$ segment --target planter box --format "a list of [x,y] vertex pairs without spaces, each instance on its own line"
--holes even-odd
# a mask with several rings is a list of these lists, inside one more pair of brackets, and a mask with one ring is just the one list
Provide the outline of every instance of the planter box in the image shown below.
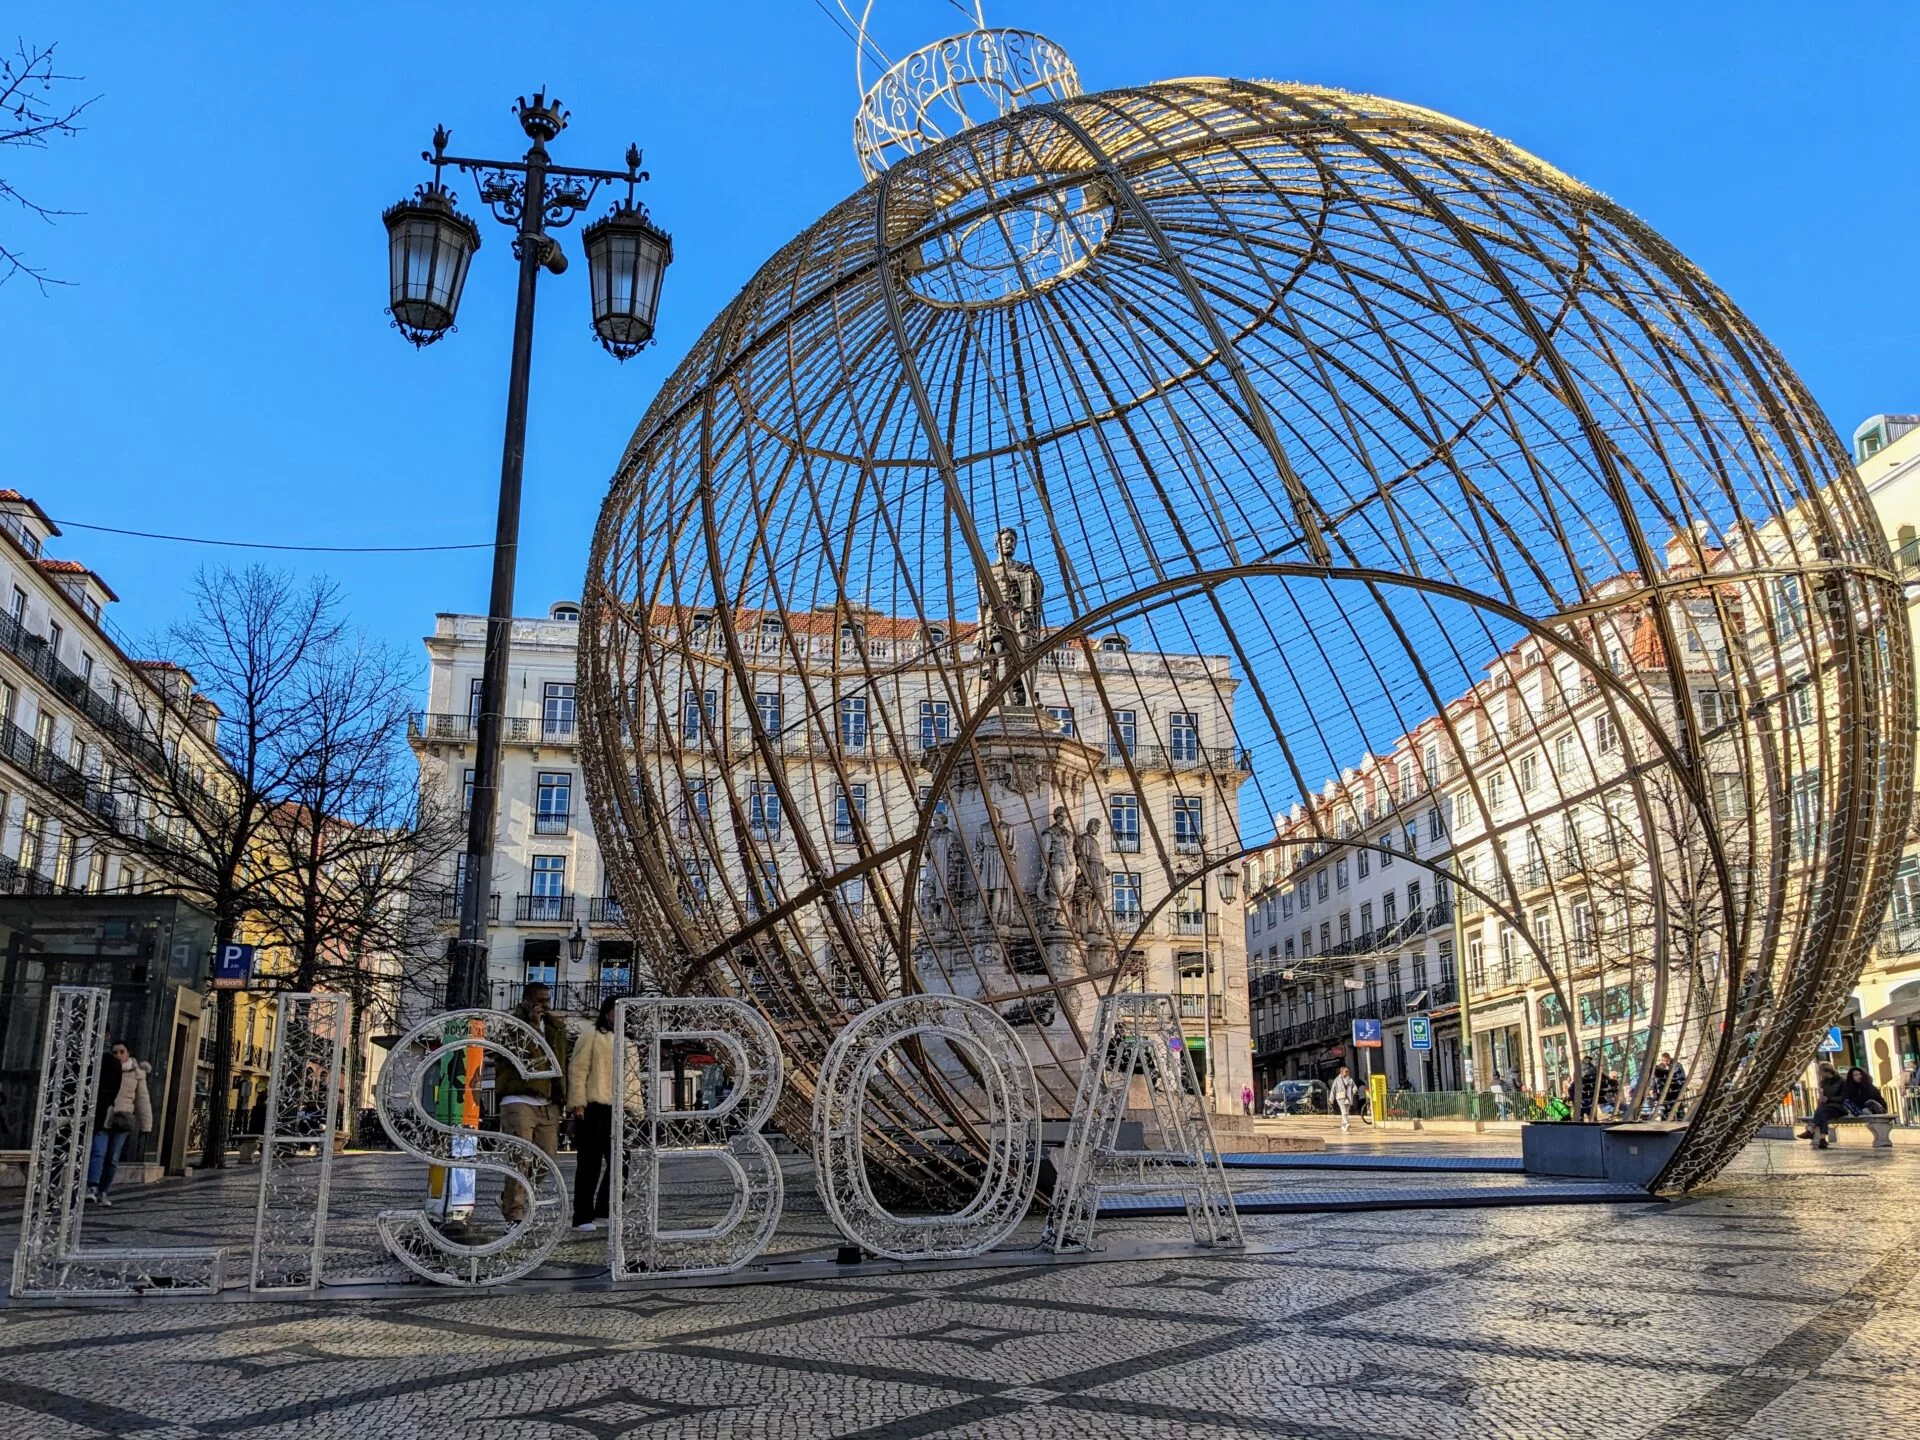
[[1600,1180],[1648,1187],[1670,1158],[1686,1129],[1684,1124],[1669,1122],[1635,1122],[1605,1125],[1537,1121],[1520,1127],[1525,1173]]

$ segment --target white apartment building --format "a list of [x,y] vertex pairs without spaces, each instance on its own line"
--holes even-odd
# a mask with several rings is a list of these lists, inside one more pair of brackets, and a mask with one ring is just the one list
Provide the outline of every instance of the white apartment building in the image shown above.
[[[591,1014],[602,994],[651,989],[651,972],[639,964],[618,901],[611,897],[585,797],[577,750],[578,717],[575,674],[579,608],[573,601],[552,604],[546,618],[514,620],[499,785],[498,834],[487,913],[492,1000],[503,1009],[517,1003],[525,983],[536,981],[553,986],[557,1009]],[[410,741],[420,764],[422,786],[470,810],[485,638],[485,616],[441,613],[425,643],[429,658],[427,706],[410,725]],[[423,894],[422,903],[435,904],[450,937],[455,926],[463,853],[455,871]],[[409,996],[415,1008],[432,997]]]
[[[1252,984],[1255,1063],[1262,1094],[1281,1079],[1327,1079],[1343,1065],[1422,1090],[1455,1088],[1459,1082],[1459,1030],[1447,802],[1437,787],[1445,775],[1437,723],[1400,737],[1385,756],[1368,756],[1279,820],[1277,841],[1247,862],[1245,926]],[[1383,1027],[1378,1055],[1359,1057],[1350,1043],[1354,1019],[1378,1019]],[[1433,1048],[1422,1054],[1407,1045],[1407,1016],[1422,1013],[1431,1021]]]
[[[737,632],[753,640],[752,695],[740,694],[711,612],[661,610],[653,622],[681,659],[641,688],[642,722],[631,727],[638,766],[659,796],[664,823],[653,836],[679,889],[681,909],[706,933],[723,936],[810,882],[799,833],[825,848],[820,864],[837,867],[911,834],[931,793],[926,758],[956,735],[963,697],[949,692],[955,666],[934,663],[938,646],[968,643],[973,626],[952,639],[876,613],[845,621],[830,612],[733,617]],[[609,887],[578,764],[577,605],[561,602],[545,618],[514,621],[489,950],[494,1003],[511,1004],[530,978],[553,984],[562,1010],[588,1012],[607,989],[651,986],[649,958]],[[1055,656],[1034,687],[1051,733],[1081,742],[1098,773],[1075,824],[1101,819],[1108,856],[1107,922],[1123,943],[1169,893],[1167,855],[1181,872],[1198,869],[1206,852],[1239,847],[1237,789],[1247,776],[1246,755],[1234,747],[1229,661],[1219,656],[1140,654],[1115,634],[1095,653],[1112,723],[1083,655]],[[1132,949],[1136,983],[1175,994],[1194,1060],[1224,1105],[1250,1077],[1242,928],[1220,923],[1239,874],[1224,883],[1186,884]],[[424,784],[449,795],[470,783],[484,642],[484,617],[442,614],[426,643],[430,660],[428,704],[411,729]],[[834,663],[843,648],[876,665],[877,678],[832,706],[810,704],[805,665]],[[831,951],[833,928],[822,904],[797,914],[794,932],[811,953]],[[870,927],[874,908],[864,882],[850,882],[831,896],[841,921]],[[787,799],[761,770],[750,715],[775,739]],[[1016,871],[1032,864],[1041,816],[1015,838]],[[451,934],[456,878],[436,898]]]

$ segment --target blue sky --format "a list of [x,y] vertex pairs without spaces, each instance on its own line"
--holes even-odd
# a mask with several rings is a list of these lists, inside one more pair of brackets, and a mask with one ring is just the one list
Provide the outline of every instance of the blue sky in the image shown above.
[[[629,138],[646,149],[653,214],[676,236],[657,348],[619,367],[590,340],[584,264],[542,284],[517,608],[531,614],[576,591],[605,482],[649,398],[693,339],[769,254],[859,183],[848,138],[854,95],[850,45],[810,0],[729,0],[719,5],[312,7],[19,7],[12,26],[30,41],[58,40],[64,65],[101,96],[81,137],[41,156],[6,156],[7,173],[43,203],[83,212],[49,230],[0,212],[0,226],[71,285],[43,296],[21,280],[0,288],[6,484],[34,494],[54,517],[141,529],[312,544],[442,544],[491,538],[513,291],[507,231],[489,221],[454,336],[418,354],[388,328],[382,210],[424,177],[417,155],[440,120],[464,153],[514,155],[524,144],[507,108],[515,95],[545,84],[575,112],[554,153],[572,163],[615,167]],[[1920,410],[1920,323],[1909,297],[1920,214],[1920,123],[1899,60],[1920,47],[1920,4],[1324,5],[1229,0],[1029,0],[988,5],[988,20],[1043,30],[1071,51],[1088,90],[1198,73],[1306,80],[1403,98],[1472,120],[1530,149],[1633,209],[1698,262],[1772,336],[1843,433],[1876,410]],[[485,608],[488,555],[473,551],[402,557],[283,557],[339,579],[357,619],[382,637],[413,646],[440,610]],[[203,559],[248,556],[69,530],[56,552],[93,564],[121,594],[120,627],[141,636],[176,613],[185,573]],[[878,0],[881,38],[894,49],[962,27],[944,0]]]

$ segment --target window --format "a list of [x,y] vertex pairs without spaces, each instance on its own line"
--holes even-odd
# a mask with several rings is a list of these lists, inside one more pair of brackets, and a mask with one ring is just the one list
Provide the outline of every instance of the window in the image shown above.
[[1280,897],[1280,914],[1282,919],[1291,919],[1294,912],[1292,891],[1283,891]]
[[1197,715],[1192,712],[1171,712],[1169,716],[1169,759],[1175,763],[1190,763],[1198,760],[1199,737]]
[[771,737],[779,737],[783,730],[783,696],[777,692],[757,692],[754,698],[757,715],[764,732]]
[[537,801],[535,823],[535,832],[541,834],[560,834],[566,832],[570,823],[572,775],[568,772],[539,772],[537,779]]
[[1539,755],[1530,753],[1521,758],[1519,769],[1519,787],[1522,793],[1530,794],[1537,788],[1539,780]]
[[781,891],[778,864],[776,860],[762,856],[749,876],[749,890],[747,901],[749,915],[755,917],[778,905]]
[[688,689],[683,692],[681,725],[683,741],[698,742],[714,728],[717,708],[717,694],[711,689],[700,690]]
[[1123,764],[1133,751],[1136,735],[1136,712],[1131,709],[1113,711],[1108,731],[1108,752],[1110,763]]
[[1112,849],[1122,853],[1137,853],[1140,849],[1140,816],[1138,798],[1132,794],[1113,794],[1109,801],[1109,819]]
[[1490,812],[1498,813],[1505,801],[1505,774],[1499,770],[1488,774],[1485,790],[1486,803]]
[[1379,861],[1381,869],[1390,868],[1394,860],[1394,848],[1395,834],[1391,830],[1382,835]]
[[1572,773],[1575,759],[1574,750],[1574,738],[1572,734],[1559,736],[1555,743],[1555,769],[1563,780]]
[[1398,923],[1397,896],[1393,891],[1389,890],[1382,895],[1382,924],[1386,927],[1393,927]]
[[542,732],[545,739],[566,739],[572,736],[575,726],[575,685],[570,682],[546,682],[543,687]]
[[1364,936],[1370,934],[1373,929],[1373,906],[1371,902],[1365,902],[1360,906],[1359,917],[1360,932]]
[[1744,787],[1739,773],[1722,773],[1711,775],[1712,801],[1715,817],[1723,821],[1732,820],[1743,814],[1745,806]]
[[1467,938],[1466,949],[1467,983],[1472,988],[1477,990],[1486,988],[1486,978],[1484,958],[1484,942],[1482,936],[1474,935]]
[[1316,873],[1315,882],[1316,898],[1323,903],[1329,896],[1329,877],[1328,872],[1324,867]]
[[[1446,830],[1445,819],[1438,806],[1428,809],[1428,838],[1433,841],[1445,840]],[[1408,854],[1416,853],[1415,847],[1412,843],[1412,827],[1410,827]]]
[[1920,918],[1920,856],[1906,855],[1899,861],[1891,903],[1891,913],[1896,921],[1909,922]]
[[1302,879],[1295,888],[1295,893],[1298,909],[1303,913],[1309,908],[1312,898],[1312,893],[1309,880]]
[[1342,857],[1336,861],[1335,870],[1335,877],[1336,889],[1345,890],[1349,885],[1348,862],[1346,858]]
[[464,815],[472,811],[475,779],[475,770],[472,766],[464,769],[464,777],[462,803],[462,811]]
[[863,782],[844,786],[836,786],[834,808],[835,843],[850,844],[857,840],[856,817],[860,828],[864,828],[867,812],[867,785]]
[[679,830],[682,835],[691,835],[697,832],[704,833],[710,822],[710,796],[707,779],[700,777],[685,779],[683,791]]
[[1112,895],[1112,910],[1115,919],[1137,921],[1142,913],[1141,886],[1141,875],[1137,872],[1116,871],[1111,873]]
[[709,648],[712,639],[713,621],[712,615],[705,613],[697,613],[690,617],[688,632],[688,643],[691,649],[704,650]]
[[857,917],[864,915],[866,911],[866,883],[864,877],[855,877],[844,882],[837,888],[841,902],[850,916]]
[[762,653],[778,653],[783,636],[783,624],[777,617],[763,617],[759,623],[759,648]]
[[1594,729],[1595,749],[1599,754],[1612,754],[1619,748],[1619,731],[1611,716],[1601,715],[1595,719]]
[[1355,851],[1356,878],[1367,878],[1370,873],[1371,865],[1371,852],[1365,848]]
[[867,700],[865,696],[851,696],[841,699],[839,706],[839,735],[842,746],[849,750],[864,751],[868,746],[868,723]]
[[1176,894],[1173,904],[1177,931],[1182,934],[1199,934],[1204,932],[1206,922],[1204,888],[1202,884],[1196,883],[1185,887]]
[[557,622],[578,624],[580,617],[579,606],[564,603],[554,605],[550,611],[550,619]]
[[1807,675],[1803,672],[1795,675],[1789,680],[1788,705],[1791,724],[1797,727],[1804,727],[1814,722],[1814,698],[1811,684]]
[[1408,915],[1410,919],[1420,913],[1422,908],[1422,890],[1421,883],[1417,881],[1408,884],[1406,891],[1406,902]]
[[70,884],[75,854],[75,837],[63,828],[58,840],[51,879],[55,886],[65,888]]
[[1816,769],[1804,773],[1792,782],[1793,842],[1797,856],[1804,859],[1811,855],[1820,826],[1820,772]]
[[27,602],[27,596],[24,590],[17,586],[12,590],[11,616],[17,625],[25,625]]
[[1200,797],[1175,797],[1172,803],[1174,841],[1176,850],[1197,851],[1204,845],[1203,803]]
[[946,701],[922,700],[919,704],[920,746],[924,750],[929,750],[947,741],[950,736],[950,703]]
[[470,679],[469,692],[468,719],[470,728],[478,729],[483,706],[482,680],[479,676]]
[[749,792],[748,817],[749,833],[752,838],[766,840],[779,839],[781,831],[781,800],[775,784],[770,780],[756,780],[751,782]]
[[1313,955],[1313,933],[1311,927],[1305,927],[1301,933],[1301,957],[1307,957]]
[[1426,745],[1423,760],[1423,769],[1425,782],[1430,788],[1438,785],[1440,778],[1440,757],[1438,744],[1430,742]]
[[81,675],[83,680],[90,688],[94,670],[94,657],[84,652],[81,656]]
[[1517,983],[1519,973],[1516,936],[1511,926],[1502,925],[1499,932],[1499,982],[1504,985]]
[[1774,597],[1774,608],[1776,624],[1782,628],[1794,628],[1804,623],[1805,617],[1804,597],[1799,576],[1782,576],[1776,583]]
[[560,951],[560,941],[553,939],[531,939],[523,942],[524,983],[552,986],[557,983]]
[[852,623],[844,623],[839,628],[839,648],[841,656],[850,656],[862,651],[863,634],[859,626]]
[[1339,917],[1339,935],[1340,943],[1344,946],[1349,944],[1352,938],[1351,917],[1351,911],[1342,911]]
[[1728,720],[1727,696],[1721,691],[1713,689],[1697,691],[1695,696],[1699,727],[1704,731],[1713,731],[1722,727]]
[[[535,855],[531,859],[532,893],[536,900],[549,900],[556,901],[565,894],[566,857],[561,855]],[[551,907],[554,913],[548,918],[558,918],[558,906]],[[536,903],[536,917],[541,909]]]
[[57,662],[59,658],[64,635],[63,627],[56,622],[48,621],[48,644],[49,652]]
[[603,994],[627,992],[633,984],[633,941],[600,941],[595,948],[599,981]]
[[22,870],[38,873],[42,858],[43,832],[44,820],[39,813],[29,808],[24,812],[18,863]]
[[1071,737],[1075,734],[1073,711],[1072,706],[1046,706],[1047,713],[1061,728],[1061,734]]

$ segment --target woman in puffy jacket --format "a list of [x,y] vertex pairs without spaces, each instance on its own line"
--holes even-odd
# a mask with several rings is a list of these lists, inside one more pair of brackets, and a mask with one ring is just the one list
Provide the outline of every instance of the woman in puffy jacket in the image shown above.
[[147,1078],[151,1068],[148,1063],[134,1058],[125,1042],[115,1042],[104,1059],[95,1103],[94,1130],[89,1158],[87,1201],[111,1206],[109,1194],[121,1158],[132,1136],[149,1134],[153,1128],[153,1116]]
[[568,1105],[576,1120],[577,1165],[573,1191],[573,1225],[580,1232],[594,1232],[597,1221],[608,1218],[612,1136],[612,1107],[615,1072],[613,1040],[613,1016],[618,997],[609,995],[600,1006],[594,1029],[574,1048],[568,1067]]

